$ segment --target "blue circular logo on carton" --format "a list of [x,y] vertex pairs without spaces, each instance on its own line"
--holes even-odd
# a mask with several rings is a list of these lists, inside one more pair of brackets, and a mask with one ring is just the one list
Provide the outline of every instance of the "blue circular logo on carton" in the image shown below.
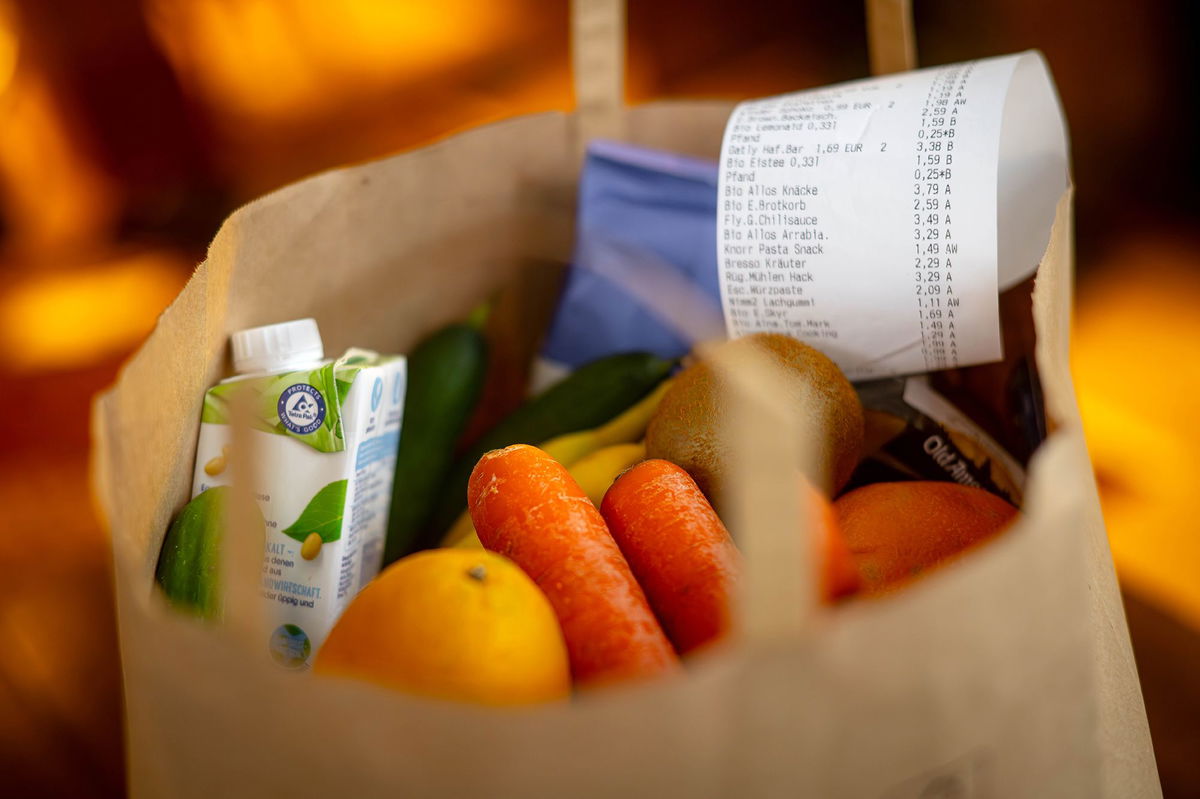
[[373,385],[371,400],[371,409],[373,413],[377,410],[382,399],[383,391],[383,383],[382,379],[377,377]]
[[297,669],[305,667],[312,651],[312,645],[308,635],[302,628],[293,624],[284,624],[274,630],[269,639],[268,648],[273,660],[280,665],[290,669]]
[[326,416],[326,405],[322,395],[318,389],[305,383],[291,385],[281,393],[277,406],[278,417],[286,429],[296,434],[305,435],[313,432],[320,427]]

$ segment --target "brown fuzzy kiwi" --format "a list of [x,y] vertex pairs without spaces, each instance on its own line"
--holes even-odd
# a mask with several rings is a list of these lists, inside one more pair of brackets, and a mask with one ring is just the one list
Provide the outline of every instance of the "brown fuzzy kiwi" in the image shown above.
[[[786,369],[792,404],[798,412],[802,435],[809,436],[815,449],[813,482],[831,497],[848,481],[859,460],[864,436],[864,413],[856,392],[839,368],[829,358],[813,348],[784,334],[758,333],[724,343],[712,355],[736,368],[739,353],[752,346]],[[663,398],[647,429],[646,439],[647,457],[668,459],[688,471],[714,504],[719,506],[720,485],[730,459],[730,447],[720,440],[725,402],[711,363],[702,359],[681,372]]]

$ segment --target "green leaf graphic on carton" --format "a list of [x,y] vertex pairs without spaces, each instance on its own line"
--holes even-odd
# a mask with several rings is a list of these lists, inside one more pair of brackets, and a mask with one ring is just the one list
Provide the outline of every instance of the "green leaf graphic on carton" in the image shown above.
[[[250,424],[252,428],[264,432],[293,438],[321,452],[339,452],[345,450],[342,407],[357,377],[364,367],[376,366],[395,360],[364,350],[350,350],[340,359],[313,370],[262,376],[214,386],[206,392],[203,405],[202,422],[217,424],[232,424],[231,399],[235,392],[249,391],[253,394]],[[299,383],[307,383],[317,389],[326,400],[326,416],[319,428],[307,434],[297,434],[287,429],[278,416],[278,399],[288,387]]]
[[343,479],[328,484],[319,491],[307,505],[296,521],[281,532],[301,543],[312,533],[317,533],[325,544],[338,540],[341,536],[348,480]]
[[[292,372],[217,385],[206,392],[201,420],[207,423],[232,424],[232,398],[236,392],[249,391],[252,397],[251,414],[249,422],[252,429],[293,438],[321,452],[337,452],[346,449],[342,437],[341,402],[344,393],[334,376],[334,368],[332,364],[310,372]],[[278,402],[281,395],[287,388],[298,383],[307,383],[317,389],[326,399],[326,416],[319,428],[307,434],[297,434],[287,429],[278,416]],[[358,370],[354,369],[350,376],[351,381]]]
[[231,415],[228,399],[223,394],[211,389],[205,394],[202,413],[202,423],[230,424]]

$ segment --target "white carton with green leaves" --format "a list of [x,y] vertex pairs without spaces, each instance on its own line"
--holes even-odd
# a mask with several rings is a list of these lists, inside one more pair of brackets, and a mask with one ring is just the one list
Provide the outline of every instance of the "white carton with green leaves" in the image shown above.
[[337,360],[326,360],[315,320],[307,319],[240,331],[231,338],[237,374],[206,392],[194,472],[193,495],[230,482],[235,394],[250,391],[249,439],[254,449],[259,484],[252,487],[266,524],[261,590],[272,631],[264,644],[277,663],[292,668],[305,668],[349,601],[380,570],[406,386],[405,359],[352,348]]

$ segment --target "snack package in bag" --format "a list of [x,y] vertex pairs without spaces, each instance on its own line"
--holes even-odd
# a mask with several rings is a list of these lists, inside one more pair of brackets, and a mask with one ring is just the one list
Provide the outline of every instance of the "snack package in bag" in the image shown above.
[[858,391],[864,403],[868,433],[858,474],[852,484],[885,480],[945,480],[985,489],[1020,507],[1025,473],[1020,464],[982,429],[930,387],[925,377],[893,378],[858,385]]
[[[252,612],[215,625],[175,611],[154,587],[155,566],[169,522],[190,497],[204,392],[228,374],[227,343],[231,332],[287,319],[315,317],[331,353],[355,345],[398,354],[467,312],[532,265],[571,261],[582,144],[600,135],[643,147],[716,160],[731,129],[731,103],[668,102],[623,109],[619,82],[620,3],[575,4],[577,112],[532,115],[468,132],[395,158],[322,174],[259,199],[228,218],[192,280],[94,408],[94,487],[112,534],[126,715],[129,789],[132,797],[291,796],[767,796],[876,797],[965,796],[1148,797],[1160,795],[1137,677],[1070,380],[1067,352],[1073,262],[1071,192],[1029,212],[1049,235],[1036,245],[1036,358],[1051,434],[1027,465],[1021,520],[995,541],[896,595],[823,607],[797,505],[794,452],[787,443],[770,369],[727,386],[744,466],[734,487],[732,522],[747,563],[738,639],[694,658],[672,677],[595,689],[568,700],[513,711],[436,701],[354,681],[282,670],[261,652],[270,620]],[[740,325],[754,320],[842,334],[828,354],[865,373],[900,352],[898,363],[949,364],[973,351],[994,353],[993,341],[921,335],[918,315],[881,322],[896,346],[871,355],[840,315],[809,327],[796,303],[774,306],[761,302],[717,306]],[[262,539],[242,512],[223,562],[231,604],[251,609],[261,595]],[[563,320],[545,353],[566,365],[586,356],[568,347]],[[840,147],[878,131],[867,112],[838,134]],[[832,280],[814,251],[808,273]],[[805,216],[838,213],[853,205],[837,202]],[[690,295],[658,298],[691,308],[698,302]],[[930,77],[912,72],[887,82]],[[729,293],[721,301],[763,295]],[[762,173],[745,185],[770,183]]]

